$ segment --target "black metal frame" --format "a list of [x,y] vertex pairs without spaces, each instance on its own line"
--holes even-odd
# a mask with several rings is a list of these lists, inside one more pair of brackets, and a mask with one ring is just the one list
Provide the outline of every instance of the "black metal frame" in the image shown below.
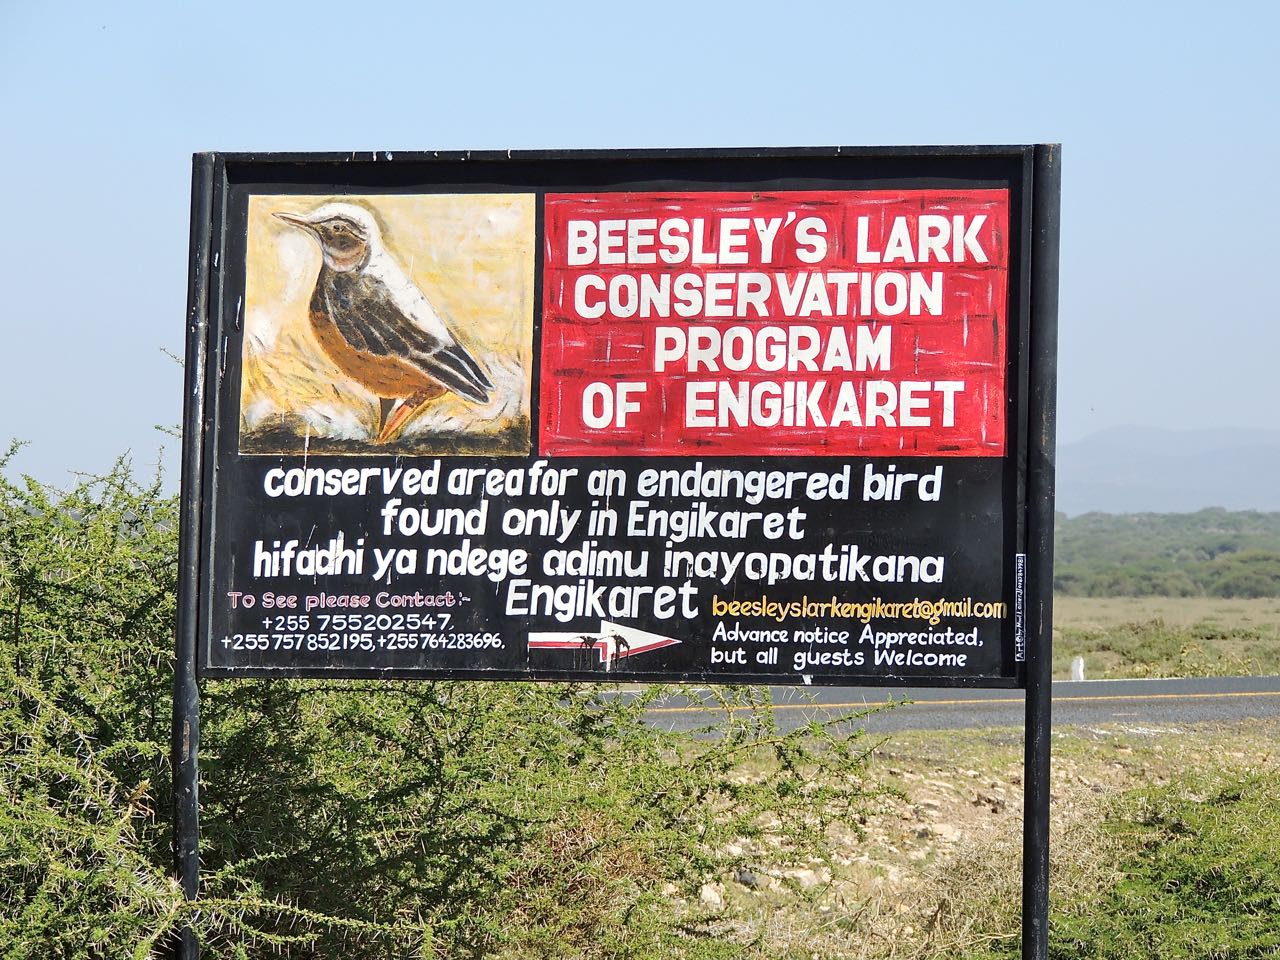
[[[196,899],[199,889],[199,690],[196,670],[199,605],[201,502],[198,492],[203,484],[204,449],[208,427],[205,385],[208,344],[208,301],[212,263],[213,161],[209,155],[197,155],[193,169],[190,272],[187,309],[185,366],[187,374],[184,414],[181,512],[180,516],[179,597],[173,703],[173,733],[171,750],[174,786],[174,855],[176,876],[188,901]],[[181,932],[176,952],[180,960],[197,960],[200,946],[188,927]]]
[[1032,218],[1031,363],[1028,462],[1028,536],[1030,599],[1027,635],[1035,641],[1028,644],[1024,739],[1023,949],[1025,960],[1044,960],[1048,957],[1049,855],[1049,824],[1051,745],[1051,692],[1056,413],[1061,148],[1057,144],[1036,147]]
[[[394,188],[418,181],[416,172],[440,164],[475,173],[452,181],[468,191],[485,190],[488,170],[514,171],[525,165],[563,164],[567,183],[580,187],[628,180],[618,169],[630,163],[640,172],[678,161],[682,188],[697,189],[698,177],[722,186],[744,162],[780,161],[805,169],[770,189],[801,189],[806,176],[821,179],[822,169],[893,161],[895,187],[907,180],[963,182],[972,165],[1004,160],[1020,166],[1021,209],[1016,218],[1020,271],[1009,313],[1020,318],[1020,351],[1010,369],[1012,396],[1018,396],[1010,428],[1025,456],[1016,463],[1017,525],[1010,548],[1024,543],[1027,557],[1026,660],[1012,677],[920,679],[913,684],[943,687],[1026,688],[1022,955],[1025,960],[1046,960],[1048,948],[1048,883],[1053,521],[1060,163],[1059,145],[1013,146],[741,148],[702,150],[402,152],[198,154],[194,157],[184,413],[179,606],[174,689],[173,736],[175,872],[188,899],[197,898],[199,879],[198,772],[199,676],[368,676],[364,671],[285,669],[208,670],[199,660],[212,542],[217,421],[216,398],[224,352],[214,340],[220,324],[229,173],[254,172],[252,181],[281,191],[339,180],[350,187]],[[199,958],[199,943],[187,929],[176,948],[180,960]],[[450,678],[512,679],[495,671],[451,671]],[[580,678],[575,674],[555,670],[518,674],[525,679]],[[860,680],[862,686],[901,685],[902,677]],[[420,671],[380,671],[384,678],[422,678]],[[757,682],[776,682],[776,677],[762,674]]]

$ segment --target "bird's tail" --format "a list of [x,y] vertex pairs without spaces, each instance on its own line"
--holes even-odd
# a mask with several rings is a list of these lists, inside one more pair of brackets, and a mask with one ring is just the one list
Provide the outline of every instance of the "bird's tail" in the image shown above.
[[423,359],[430,374],[455,393],[477,403],[487,403],[495,387],[485,371],[464,347],[456,343],[432,353]]

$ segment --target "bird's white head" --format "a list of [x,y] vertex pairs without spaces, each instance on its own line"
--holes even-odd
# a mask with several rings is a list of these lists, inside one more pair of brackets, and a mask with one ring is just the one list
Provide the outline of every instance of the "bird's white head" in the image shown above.
[[364,208],[350,203],[330,202],[307,214],[276,212],[272,215],[286,223],[303,229],[316,238],[320,245],[326,264],[333,270],[344,272],[361,269],[368,261],[371,253],[379,248],[381,241],[379,228],[372,214]]

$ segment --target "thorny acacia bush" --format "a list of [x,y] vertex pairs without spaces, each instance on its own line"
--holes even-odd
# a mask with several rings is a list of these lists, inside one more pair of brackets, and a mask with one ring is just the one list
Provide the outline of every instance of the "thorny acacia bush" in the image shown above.
[[177,563],[177,503],[156,484],[139,485],[125,465],[65,492],[0,476],[0,953],[10,959],[152,957],[188,922],[198,928],[208,957],[299,958],[752,956],[758,946],[716,942],[713,918],[691,907],[701,883],[734,869],[733,839],[766,835],[776,864],[823,856],[825,830],[832,821],[855,822],[880,792],[864,778],[869,743],[816,723],[794,734],[780,734],[760,690],[718,690],[708,695],[708,725],[719,732],[700,739],[659,731],[643,719],[659,688],[634,698],[582,684],[287,682],[207,682],[202,689],[202,892],[190,905],[171,879],[169,736]]

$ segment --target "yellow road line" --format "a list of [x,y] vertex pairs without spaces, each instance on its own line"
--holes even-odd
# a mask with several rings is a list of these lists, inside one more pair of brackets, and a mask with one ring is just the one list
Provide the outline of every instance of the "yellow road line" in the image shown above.
[[[1216,693],[1166,693],[1127,695],[1070,696],[1053,698],[1053,703],[1064,703],[1110,701],[1135,701],[1169,699],[1209,699],[1243,697],[1280,697],[1280,691],[1235,691]],[[866,709],[880,704],[872,701],[827,704],[818,702],[788,703],[776,703],[772,705],[774,710],[791,709],[820,709],[833,710]],[[1024,697],[986,698],[912,701],[915,705],[965,705],[1023,703]],[[656,714],[702,712],[709,709],[726,709],[722,707],[709,706],[705,707],[688,706],[684,707],[652,707],[646,712]],[[730,710],[747,710],[751,707],[734,705],[726,708]]]

